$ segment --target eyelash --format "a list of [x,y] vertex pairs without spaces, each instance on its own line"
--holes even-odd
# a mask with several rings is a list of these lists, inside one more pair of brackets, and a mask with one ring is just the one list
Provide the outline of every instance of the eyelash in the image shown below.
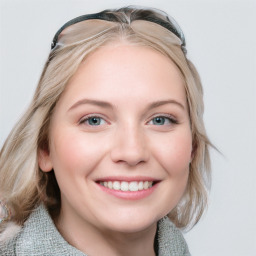
[[93,118],[103,120],[106,124],[106,120],[100,116],[93,114],[95,115],[90,115],[83,118],[79,121],[79,124],[85,124],[89,126],[101,126],[99,125],[92,125],[87,123],[89,120]]
[[[154,121],[153,120],[157,118],[163,118],[164,120],[164,124],[155,124],[153,123],[151,125],[159,126],[174,125],[178,124],[177,118],[176,120],[173,116],[166,114],[164,115],[157,115],[151,118],[150,121],[147,122],[147,124],[151,124],[149,123]],[[94,114],[95,115],[90,115],[83,118],[79,121],[79,124],[85,124],[89,126],[99,126],[103,124],[90,124],[88,123],[90,119],[94,118],[97,119],[101,119],[99,120],[104,121],[104,124],[108,122],[102,117]],[[165,124],[166,120],[170,121],[169,122],[169,124]]]
[[[157,115],[151,118],[149,122],[147,123],[153,122],[154,119],[159,118],[164,118],[164,119],[169,121],[171,123],[169,124],[162,124],[165,125],[174,125],[178,124],[178,120],[176,119],[171,115],[166,114],[164,115]],[[154,125],[158,126],[157,124]],[[160,126],[162,126],[161,124]]]

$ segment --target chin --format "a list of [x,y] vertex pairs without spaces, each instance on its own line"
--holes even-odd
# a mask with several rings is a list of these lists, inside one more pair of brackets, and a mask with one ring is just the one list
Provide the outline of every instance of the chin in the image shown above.
[[145,216],[136,216],[132,215],[126,216],[120,216],[117,218],[113,218],[112,220],[108,219],[107,225],[110,230],[118,232],[127,233],[133,233],[140,232],[146,230],[155,226],[157,222],[161,217],[157,218],[152,216],[148,216],[148,214]]

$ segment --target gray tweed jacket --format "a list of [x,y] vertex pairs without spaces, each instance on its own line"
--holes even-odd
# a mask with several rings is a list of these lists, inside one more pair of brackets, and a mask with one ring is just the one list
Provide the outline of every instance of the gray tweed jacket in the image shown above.
[[[14,237],[1,242],[0,247],[0,255],[3,256],[60,256],[86,256],[86,255],[66,242],[57,230],[49,214],[43,205],[40,205],[30,216],[24,225]],[[190,256],[190,254],[186,243],[181,233],[167,217],[159,220],[158,241],[159,249],[158,256]]]

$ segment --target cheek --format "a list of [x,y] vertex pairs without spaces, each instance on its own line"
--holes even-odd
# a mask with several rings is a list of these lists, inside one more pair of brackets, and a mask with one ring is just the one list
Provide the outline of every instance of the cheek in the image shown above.
[[189,165],[191,160],[192,146],[192,139],[190,134],[190,130],[188,132],[180,134],[176,134],[172,136],[164,141],[162,141],[161,146],[155,151],[159,160],[159,161],[164,168],[170,175],[179,177],[179,176],[183,177],[184,175],[187,176],[188,174]]
[[164,203],[163,205],[163,201],[159,201],[159,208],[164,206],[163,211],[161,217],[171,212],[179,202],[184,194],[186,189],[189,175],[189,165],[191,157],[192,145],[192,141],[191,137],[190,132],[174,133],[170,134],[167,138],[160,140],[161,144],[158,149],[154,148],[155,158],[161,166],[165,173],[165,177],[163,182],[163,186],[159,187],[161,196],[163,196]]
[[70,172],[70,174],[79,173],[82,175],[87,174],[93,169],[99,160],[102,156],[102,149],[101,152],[98,144],[96,139],[85,135],[84,133],[74,132],[71,130],[59,133],[55,133],[54,140],[51,147],[51,155],[55,172]]

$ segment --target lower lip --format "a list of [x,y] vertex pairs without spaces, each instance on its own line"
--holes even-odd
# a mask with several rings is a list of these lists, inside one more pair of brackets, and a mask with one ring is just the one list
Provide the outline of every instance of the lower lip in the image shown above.
[[100,188],[103,191],[109,194],[121,199],[132,200],[139,200],[147,197],[152,194],[158,185],[158,183],[156,184],[150,188],[144,190],[134,191],[122,191],[118,190],[110,189],[99,184],[97,184]]

